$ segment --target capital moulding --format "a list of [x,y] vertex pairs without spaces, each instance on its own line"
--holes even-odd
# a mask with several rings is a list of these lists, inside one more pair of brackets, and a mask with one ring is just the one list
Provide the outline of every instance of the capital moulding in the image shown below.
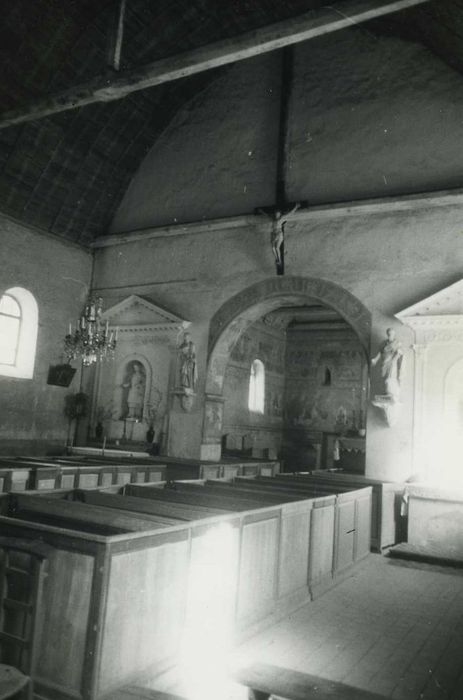
[[137,295],[131,295],[103,312],[102,319],[108,322],[110,329],[117,328],[121,339],[130,337],[132,340],[136,335],[138,340],[144,343],[154,340],[160,340],[162,336],[169,342],[175,342],[178,335],[191,325],[190,322],[176,315]]
[[397,313],[395,317],[414,331],[417,344],[463,342],[463,279]]
[[139,229],[122,233],[110,234],[98,237],[91,245],[92,248],[103,248],[123,244],[135,243],[136,241],[177,236],[193,235],[224,230],[245,228],[255,224],[257,218],[253,215],[247,215],[243,216],[239,216],[184,223],[173,224],[168,226],[152,227],[144,229]]
[[130,333],[139,333],[145,335],[149,333],[156,336],[159,333],[166,333],[179,332],[186,327],[181,324],[150,324],[123,326],[118,326],[117,323],[109,323],[109,329],[118,327],[119,334]]

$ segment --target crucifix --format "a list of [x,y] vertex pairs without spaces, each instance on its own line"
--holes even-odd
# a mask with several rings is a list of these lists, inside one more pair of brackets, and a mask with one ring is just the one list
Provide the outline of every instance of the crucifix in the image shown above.
[[293,46],[288,46],[282,50],[282,65],[279,122],[279,129],[277,155],[276,190],[276,203],[274,207],[264,209],[258,209],[257,212],[264,215],[272,221],[271,241],[272,251],[274,256],[277,275],[284,275],[284,266],[285,244],[284,235],[286,223],[300,207],[300,203],[291,203],[287,201],[285,183],[285,173],[288,147],[287,138],[288,132],[289,110],[293,77]]

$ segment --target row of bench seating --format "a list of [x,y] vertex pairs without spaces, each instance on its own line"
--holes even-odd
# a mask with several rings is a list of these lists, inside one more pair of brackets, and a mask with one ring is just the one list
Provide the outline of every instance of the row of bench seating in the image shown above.
[[73,456],[56,458],[0,458],[0,492],[52,489],[92,488],[99,486],[123,485],[127,483],[140,483],[179,479],[230,479],[238,475],[256,476],[261,475],[274,475],[279,469],[278,463],[255,462],[234,464],[219,463],[210,464],[197,461],[168,458],[161,460],[126,458]]

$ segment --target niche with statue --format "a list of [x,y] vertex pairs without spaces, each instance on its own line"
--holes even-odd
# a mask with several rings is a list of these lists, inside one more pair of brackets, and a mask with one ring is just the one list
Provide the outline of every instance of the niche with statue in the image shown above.
[[104,312],[110,328],[115,327],[119,329],[117,346],[115,352],[114,362],[100,364],[95,375],[92,408],[92,425],[99,426],[99,434],[107,438],[106,446],[114,445],[127,448],[144,450],[153,442],[161,447],[167,443],[168,416],[171,402],[171,393],[176,383],[175,378],[179,340],[189,323],[145,299],[133,295]]
[[143,420],[145,409],[145,399],[147,384],[146,370],[142,362],[137,360],[128,361],[123,369],[123,376],[121,384],[116,389],[117,395],[115,405],[119,420]]

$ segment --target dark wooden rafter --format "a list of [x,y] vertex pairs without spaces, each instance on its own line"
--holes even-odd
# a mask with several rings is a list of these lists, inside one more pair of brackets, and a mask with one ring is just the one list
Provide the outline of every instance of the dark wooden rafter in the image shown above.
[[[124,98],[130,93],[182,78],[301,42],[382,16],[425,3],[431,0],[352,0],[305,13],[293,18],[202,47],[134,69],[119,74],[99,76],[86,83],[38,101],[19,110],[10,111],[0,116],[0,128],[16,125],[98,102],[107,102]],[[122,29],[119,37],[122,42]],[[112,56],[116,59],[117,50]]]
[[293,69],[294,53],[292,45],[282,49],[282,64],[281,77],[280,100],[279,132],[277,154],[276,203],[276,208],[283,208],[286,204],[286,186],[285,184],[286,168],[288,157],[288,140],[289,116],[290,104],[293,80]]
[[[277,211],[283,211],[286,206],[286,172],[288,159],[289,125],[289,119],[290,105],[293,81],[293,73],[294,51],[293,46],[287,46],[281,52],[281,74],[279,128],[277,152],[276,183],[274,217]],[[276,268],[277,274],[284,275],[284,264],[285,248],[283,239],[279,248],[279,254],[280,260],[276,262]],[[278,222],[274,221],[273,226],[278,226]],[[284,230],[284,223],[281,227],[282,233]],[[272,235],[272,246],[274,244]]]
[[118,4],[113,13],[109,28],[107,52],[107,59],[108,65],[116,71],[119,71],[120,67],[124,29],[124,24],[126,5],[126,0],[119,0]]

